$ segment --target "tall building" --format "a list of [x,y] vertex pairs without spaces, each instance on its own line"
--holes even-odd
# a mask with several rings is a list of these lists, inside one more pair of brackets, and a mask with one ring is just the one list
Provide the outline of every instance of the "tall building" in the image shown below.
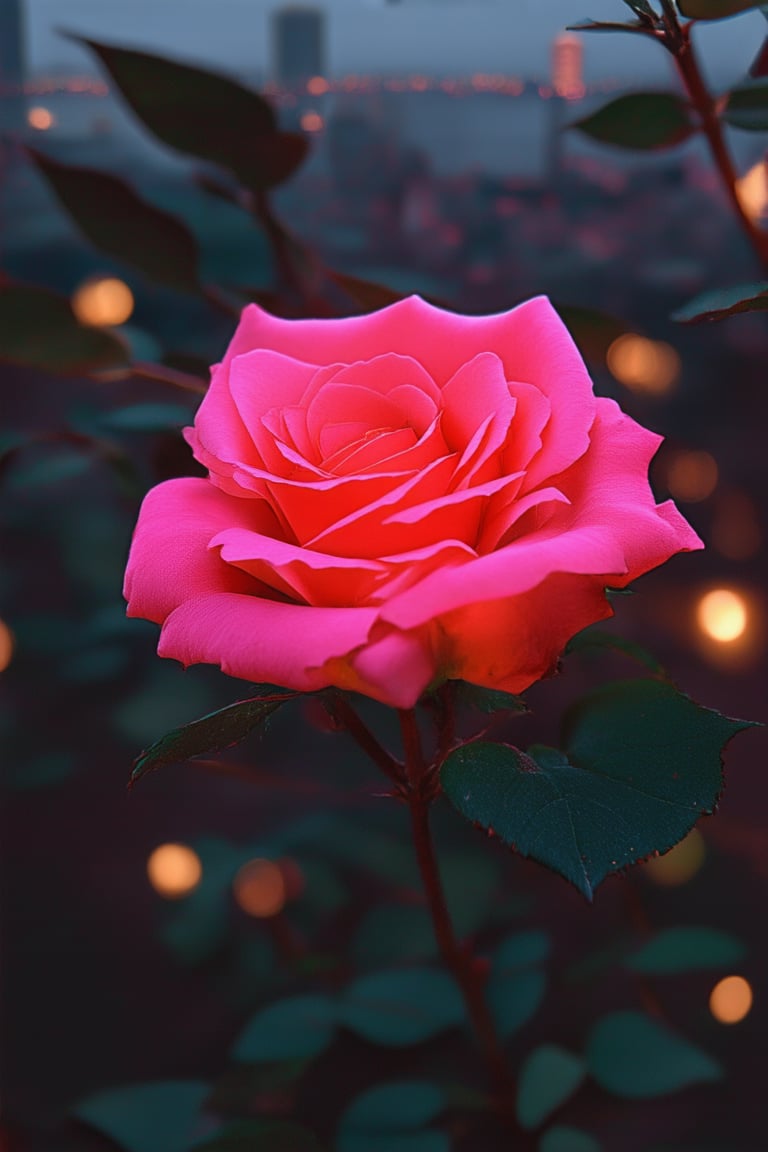
[[24,55],[22,9],[21,0],[0,0],[0,128],[17,128],[23,112],[23,98],[20,90],[24,80]]
[[585,91],[583,80],[583,47],[581,39],[574,34],[564,33],[554,39],[552,51],[552,85],[557,96],[570,100],[582,99]]
[[297,6],[279,8],[272,17],[273,74],[276,82],[290,86],[304,81],[313,76],[324,76],[326,68],[325,31],[325,14],[320,8]]

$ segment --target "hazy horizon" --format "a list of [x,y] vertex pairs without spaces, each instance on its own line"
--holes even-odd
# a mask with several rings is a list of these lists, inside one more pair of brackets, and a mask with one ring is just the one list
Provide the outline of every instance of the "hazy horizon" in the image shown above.
[[[624,19],[628,13],[621,0],[403,0],[388,5],[379,0],[318,0],[313,5],[327,12],[327,70],[330,76],[351,72],[398,72],[459,73],[495,71],[532,76],[549,75],[551,41],[567,24],[583,19]],[[129,0],[23,0],[27,68],[32,72],[63,68],[74,71],[94,70],[90,57],[56,33],[59,28],[201,62],[234,72],[266,75],[270,69],[270,12],[284,5],[278,0]],[[671,59],[658,45],[630,35],[584,34],[585,74],[590,82],[614,77],[664,84],[672,79]],[[736,82],[748,67],[768,26],[759,11],[700,28],[697,34],[711,80],[720,85]],[[250,38],[252,51],[243,47]]]

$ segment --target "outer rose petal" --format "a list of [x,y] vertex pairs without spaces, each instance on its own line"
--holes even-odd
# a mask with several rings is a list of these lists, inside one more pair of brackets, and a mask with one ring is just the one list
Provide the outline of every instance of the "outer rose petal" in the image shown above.
[[186,478],[166,481],[149,491],[142,504],[126,568],[124,594],[128,602],[127,614],[161,623],[180,604],[191,597],[217,592],[258,592],[261,587],[251,576],[223,562],[217,553],[208,550],[210,540],[219,532],[238,523],[245,527],[270,531],[276,523],[268,507],[257,501],[244,502],[227,496],[203,478]]
[[[178,660],[186,666],[197,663],[218,664],[226,674],[254,682],[268,682],[303,691],[314,691],[340,682],[323,668],[329,662],[345,658],[365,644],[377,615],[373,608],[319,608],[280,603],[246,595],[223,593],[197,597],[182,604],[169,616],[163,627],[158,648],[158,655]],[[354,678],[350,669],[349,682]]]

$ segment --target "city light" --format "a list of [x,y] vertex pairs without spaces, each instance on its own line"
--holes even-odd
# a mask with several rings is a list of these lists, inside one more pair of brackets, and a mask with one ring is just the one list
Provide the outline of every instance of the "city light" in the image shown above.
[[706,855],[705,841],[697,829],[693,829],[682,841],[665,854],[651,859],[644,864],[645,875],[656,884],[662,887],[675,887],[685,884],[697,874],[703,865]]
[[747,216],[755,223],[760,223],[768,211],[768,166],[765,160],[761,160],[735,183],[739,200]]
[[747,604],[742,596],[732,590],[720,588],[707,593],[700,598],[697,608],[697,620],[699,627],[705,636],[721,644],[730,644],[743,636],[747,629],[749,617]]
[[188,846],[178,843],[168,843],[160,846],[151,853],[147,863],[147,873],[151,884],[158,894],[167,899],[178,899],[187,895],[197,887],[202,877],[202,864],[197,854]]
[[48,108],[41,106],[30,107],[27,113],[27,121],[30,127],[38,131],[46,131],[52,128],[55,124],[55,118]]
[[233,888],[235,899],[240,908],[249,915],[258,918],[270,918],[281,912],[286,902],[286,884],[282,869],[278,864],[266,859],[257,858],[246,863],[238,872],[233,883]]
[[320,96],[329,92],[331,86],[325,78],[321,76],[314,76],[309,79],[306,86],[307,92],[314,96]]
[[710,1011],[718,1022],[729,1025],[739,1023],[749,1014],[753,1003],[753,994],[751,986],[745,978],[735,975],[731,975],[719,981],[712,990],[709,1000]]
[[111,277],[90,279],[77,288],[71,299],[72,310],[80,323],[87,326],[99,327],[120,325],[129,319],[134,309],[134,298],[130,289],[122,280]]
[[0,672],[4,671],[10,664],[12,658],[14,646],[14,641],[12,632],[4,622],[0,619]]
[[556,37],[552,51],[552,84],[555,92],[559,97],[569,100],[578,100],[584,97],[586,89],[583,80],[583,46],[580,37],[565,33]]
[[303,131],[311,133],[322,131],[325,125],[323,117],[315,111],[311,110],[302,114],[300,122]]
[[718,467],[714,458],[707,451],[680,451],[671,455],[667,462],[666,473],[666,483],[670,494],[674,499],[691,503],[701,502],[711,496],[717,487],[718,479]]
[[606,358],[609,370],[618,382],[635,392],[656,395],[663,395],[671,390],[679,378],[681,366],[679,355],[670,344],[627,333],[617,338],[609,347]]

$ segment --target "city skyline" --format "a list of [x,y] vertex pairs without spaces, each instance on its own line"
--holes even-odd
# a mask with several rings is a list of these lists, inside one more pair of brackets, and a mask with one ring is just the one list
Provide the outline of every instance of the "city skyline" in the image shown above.
[[[585,17],[623,19],[626,10],[619,0],[399,0],[398,4],[375,0],[321,0],[315,5],[327,14],[328,74],[418,72],[440,74],[497,71],[543,77],[549,75],[552,43],[565,26]],[[28,70],[37,73],[51,69],[92,70],[91,58],[57,34],[57,27],[207,64],[236,73],[266,76],[272,72],[270,14],[284,5],[277,0],[134,0],[128,6],[121,0],[68,0],[64,16],[59,0],[22,0]],[[664,85],[672,80],[671,61],[659,47],[637,36],[583,35],[585,79],[595,81],[618,75],[634,80]],[[711,81],[720,86],[738,81],[756,53],[767,25],[758,11],[736,19],[697,29],[697,35]],[[244,49],[250,27],[252,52]]]

